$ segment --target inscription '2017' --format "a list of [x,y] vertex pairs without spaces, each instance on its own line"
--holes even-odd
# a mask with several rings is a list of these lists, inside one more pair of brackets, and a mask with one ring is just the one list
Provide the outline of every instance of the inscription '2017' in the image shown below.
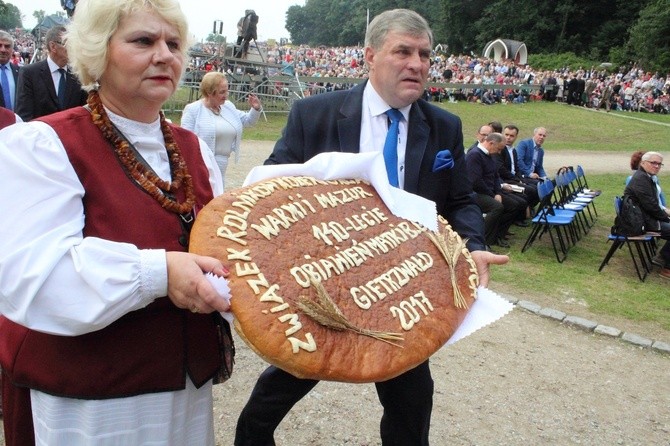
[[427,315],[434,310],[433,306],[423,291],[419,291],[408,299],[401,301],[399,305],[390,307],[390,311],[394,319],[398,319],[403,330],[408,331],[412,329],[416,323],[420,322],[422,314]]

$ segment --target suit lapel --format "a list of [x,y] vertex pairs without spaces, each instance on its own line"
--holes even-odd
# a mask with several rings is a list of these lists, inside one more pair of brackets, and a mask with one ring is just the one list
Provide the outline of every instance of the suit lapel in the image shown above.
[[14,78],[15,84],[18,83],[18,79],[19,67],[20,66],[9,63],[11,64],[9,64]]
[[408,138],[406,148],[405,160],[404,189],[409,192],[414,193],[418,191],[421,164],[425,154],[430,134],[430,128],[425,121],[425,116],[417,101],[411,106],[408,125]]
[[358,153],[360,150],[360,140],[362,109],[362,103],[363,93],[366,81],[351,89],[340,108],[340,112],[342,116],[337,122],[338,128],[338,135],[340,143],[340,148],[341,152]]
[[49,71],[49,66],[46,60],[45,60],[40,68],[41,75],[40,77],[45,86],[46,90],[47,90],[52,101],[56,104],[58,104],[58,100],[57,95],[50,70]]
[[80,89],[80,85],[72,73],[68,68],[67,72],[65,92],[65,104],[67,108],[70,105],[74,105],[75,97],[78,100]]

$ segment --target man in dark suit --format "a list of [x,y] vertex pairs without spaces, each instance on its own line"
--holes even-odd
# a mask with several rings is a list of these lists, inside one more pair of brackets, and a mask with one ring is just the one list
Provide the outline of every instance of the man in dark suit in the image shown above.
[[[86,104],[87,93],[83,90],[79,81],[67,68],[68,58],[67,51],[63,42],[64,27],[54,27],[48,31],[45,38],[48,54],[47,59],[39,62],[27,65],[20,69],[17,90],[16,113],[25,121],[29,121],[35,118],[70,108]],[[62,81],[64,86],[60,87]]]
[[467,173],[476,194],[476,201],[482,212],[486,214],[484,219],[486,240],[488,245],[497,245],[504,248],[511,247],[504,238],[514,220],[523,219],[528,202],[522,197],[512,193],[505,194],[502,189],[496,157],[504,148],[503,136],[499,133],[493,132],[486,136],[478,146],[468,151],[466,157]]
[[[388,120],[386,114],[402,114],[398,134],[397,165],[387,166],[390,178],[397,176],[398,187],[437,202],[437,209],[468,242],[484,285],[488,284],[488,264],[505,263],[509,258],[485,251],[481,210],[476,205],[465,168],[462,128],[459,118],[422,100],[429,67],[432,44],[432,33],[426,21],[413,11],[399,9],[384,12],[370,22],[365,41],[365,60],[369,69],[369,81],[347,91],[336,91],[313,96],[294,103],[285,128],[266,164],[301,163],[322,152],[331,151],[353,152],[382,151],[387,134]],[[385,382],[375,383],[384,412],[380,426],[382,445],[428,445],[433,389],[428,360],[419,366]],[[316,385],[319,381],[299,379],[271,365],[263,372],[238,420],[235,445],[274,445],[273,431],[292,407]],[[436,153],[449,149],[455,162],[452,168],[433,171]]]
[[514,144],[518,136],[519,128],[511,123],[503,129],[503,136],[505,140],[505,147],[497,158],[498,162],[498,172],[501,179],[504,183],[524,187],[523,194],[527,201],[530,208],[533,209],[538,204],[539,200],[537,184],[540,181],[529,178],[522,178],[518,166],[518,156]]
[[[16,88],[18,80],[19,67],[17,65],[10,62],[14,49],[14,38],[7,32],[0,29],[0,69],[4,72],[2,77],[6,76],[7,86],[0,87],[0,106],[11,110],[15,110]],[[5,92],[9,93],[9,98],[5,97]],[[1,80],[4,84],[4,79]]]

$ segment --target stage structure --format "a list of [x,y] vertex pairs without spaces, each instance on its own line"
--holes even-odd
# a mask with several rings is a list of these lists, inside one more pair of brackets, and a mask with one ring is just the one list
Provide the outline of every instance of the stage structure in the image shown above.
[[[291,66],[266,62],[268,58],[266,48],[254,41],[248,48],[246,57],[235,57],[239,49],[237,45],[233,43],[229,44],[224,41],[214,53],[193,49],[189,53],[191,61],[190,66],[195,68],[187,70],[182,85],[189,87],[189,103],[199,99],[199,87],[202,77],[207,71],[214,70],[226,73],[229,84],[229,99],[235,102],[239,109],[244,109],[248,94],[256,94],[263,103],[264,112],[285,112],[289,110],[293,102],[308,95],[320,92],[323,88],[314,85],[324,80],[319,78],[313,78],[314,82],[298,78]],[[182,110],[184,105],[175,104],[168,107]]]

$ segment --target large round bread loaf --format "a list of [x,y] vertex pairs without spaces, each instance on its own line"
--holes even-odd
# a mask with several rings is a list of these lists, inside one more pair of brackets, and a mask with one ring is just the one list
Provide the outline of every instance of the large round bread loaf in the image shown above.
[[237,332],[264,359],[298,377],[353,382],[375,382],[392,378],[424,361],[446,342],[461,322],[474,299],[478,280],[475,265],[461,238],[440,218],[438,234],[391,214],[372,186],[360,180],[321,181],[310,177],[280,177],[226,192],[212,201],[198,214],[191,233],[190,252],[219,258],[230,270],[231,304]]

